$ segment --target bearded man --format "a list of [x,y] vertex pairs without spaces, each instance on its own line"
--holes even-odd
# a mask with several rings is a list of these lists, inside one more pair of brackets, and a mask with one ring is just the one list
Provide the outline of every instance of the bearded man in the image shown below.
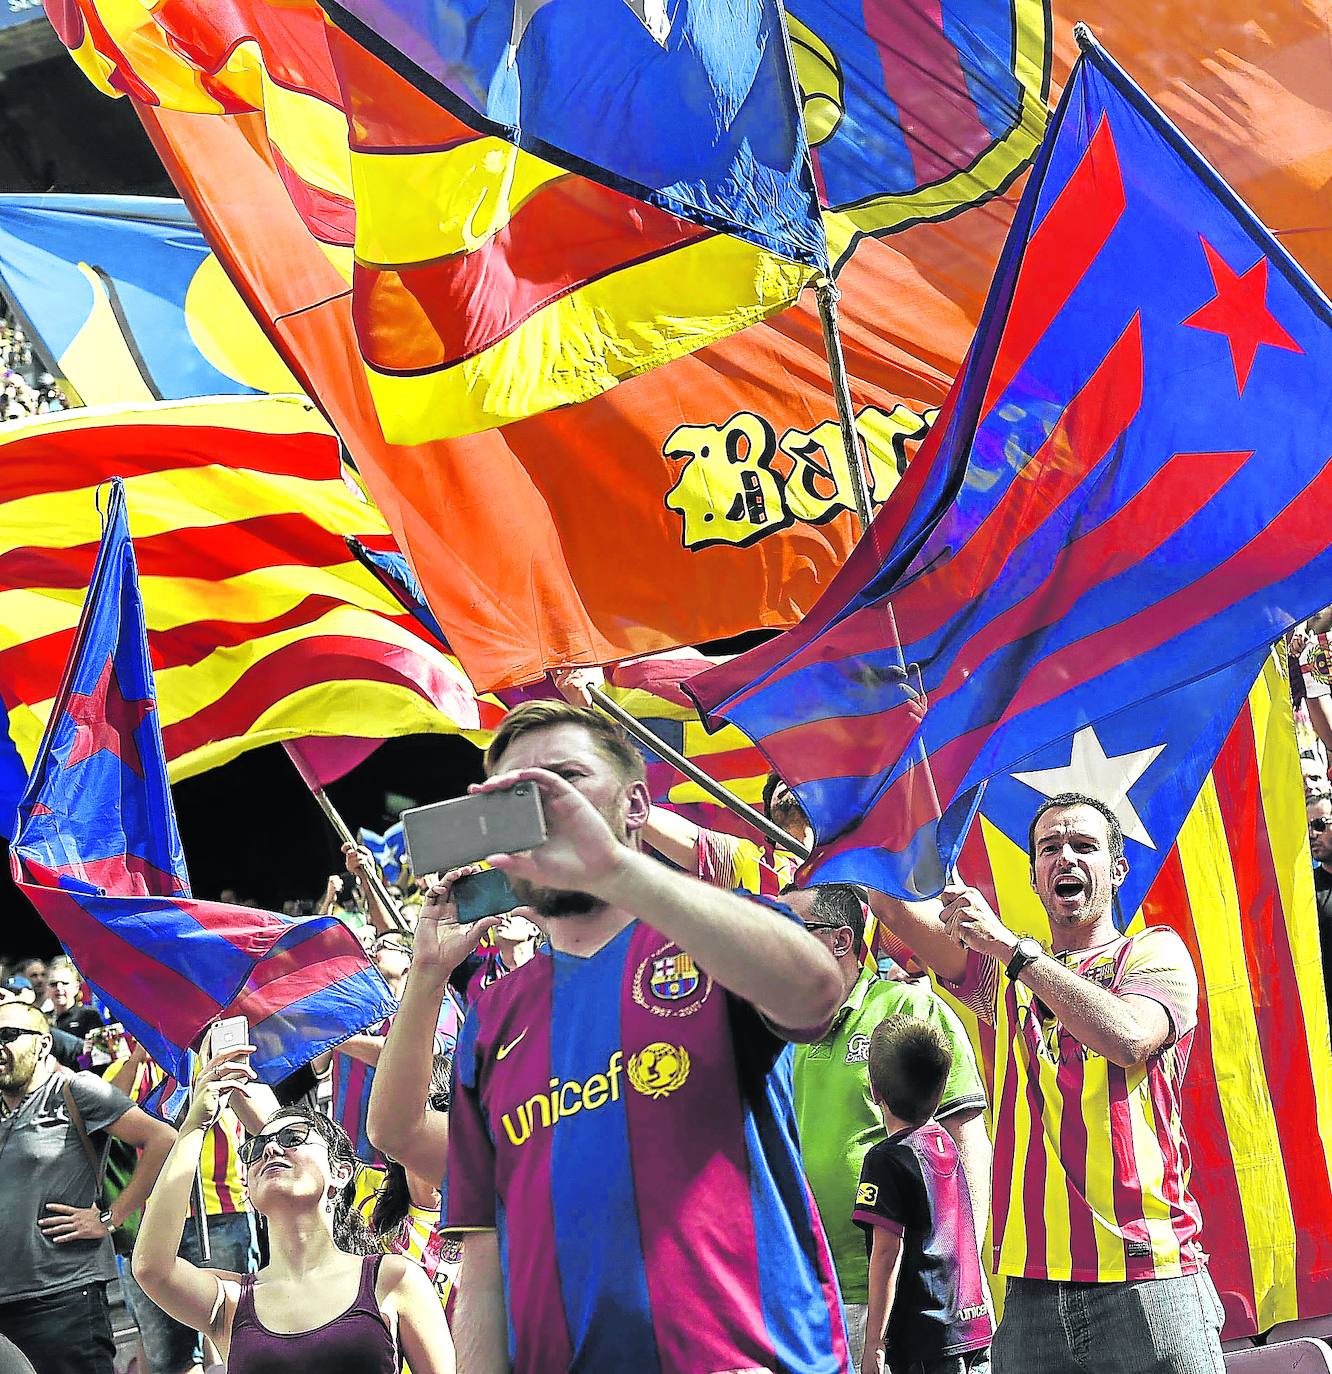
[[848,1368],[845,1326],[828,1247],[801,1168],[791,1099],[789,1042],[818,1039],[841,1004],[841,979],[832,955],[789,911],[714,888],[639,851],[650,805],[641,755],[616,723],[567,702],[531,702],[508,714],[487,753],[488,791],[529,780],[541,788],[548,838],[528,853],[494,857],[549,938],[537,956],[484,991],[469,1014],[456,1047],[451,1113],[423,1112],[422,1054],[450,971],[464,958],[487,923],[458,928],[448,874],[424,906],[404,999],[380,1062],[371,1119],[402,1122],[387,1147],[411,1167],[438,1167],[446,1149],[445,1225],[463,1237],[463,1265],[454,1330],[461,1368],[472,1374],[775,1372],[779,1374],[838,1374]]

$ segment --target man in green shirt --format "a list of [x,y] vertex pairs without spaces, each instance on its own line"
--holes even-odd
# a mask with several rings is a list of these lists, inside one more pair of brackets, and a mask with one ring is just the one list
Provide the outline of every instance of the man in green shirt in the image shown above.
[[782,898],[834,955],[844,979],[844,1001],[822,1039],[795,1047],[794,1075],[795,1105],[805,1167],[829,1240],[846,1309],[854,1367],[858,1369],[864,1340],[868,1273],[864,1237],[851,1220],[862,1163],[870,1147],[885,1137],[880,1116],[871,1098],[867,1070],[870,1035],[886,1015],[907,1014],[933,1024],[943,1033],[952,1051],[953,1064],[936,1117],[956,1142],[980,1229],[989,1213],[991,1151],[984,1120],[986,1096],[971,1046],[960,1021],[928,985],[887,980],[861,962],[867,906],[862,890],[848,884],[826,884],[785,893]]

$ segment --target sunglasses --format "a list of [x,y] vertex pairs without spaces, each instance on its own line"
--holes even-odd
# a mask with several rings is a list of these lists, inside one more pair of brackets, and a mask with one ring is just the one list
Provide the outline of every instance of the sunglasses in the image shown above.
[[0,1027],[0,1045],[9,1045],[21,1037],[30,1035],[38,1036],[44,1033],[34,1028],[14,1026]]
[[808,931],[825,930],[833,930],[845,928],[840,923],[822,922],[805,922],[805,929]]
[[1308,830],[1318,833],[1322,833],[1332,827],[1332,818],[1316,818],[1308,822]]
[[313,1125],[307,1121],[284,1126],[273,1132],[267,1132],[248,1137],[240,1145],[238,1155],[243,1165],[248,1168],[260,1158],[269,1142],[275,1142],[281,1150],[286,1151],[306,1143],[313,1130]]

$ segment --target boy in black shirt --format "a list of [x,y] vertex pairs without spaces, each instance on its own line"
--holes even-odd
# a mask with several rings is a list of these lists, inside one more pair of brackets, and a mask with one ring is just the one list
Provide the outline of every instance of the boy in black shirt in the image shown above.
[[952,1064],[950,1047],[934,1025],[898,1014],[883,1019],[870,1037],[868,1077],[889,1138],[874,1146],[865,1158],[852,1219],[865,1231],[870,1266],[867,1329],[861,1374],[961,1374],[987,1368],[993,1326],[977,1247],[970,1196],[952,1138],[933,1120]]

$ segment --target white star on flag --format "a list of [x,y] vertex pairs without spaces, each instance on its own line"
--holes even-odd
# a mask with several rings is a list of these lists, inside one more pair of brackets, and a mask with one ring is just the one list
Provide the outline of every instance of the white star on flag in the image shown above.
[[1124,835],[1147,847],[1155,849],[1155,845],[1128,795],[1130,790],[1145,773],[1164,749],[1164,744],[1117,756],[1107,756],[1093,727],[1087,726],[1073,736],[1069,763],[1061,767],[1011,774],[1014,779],[1026,784],[1049,798],[1071,790],[1099,799],[1111,808],[1119,821]]

